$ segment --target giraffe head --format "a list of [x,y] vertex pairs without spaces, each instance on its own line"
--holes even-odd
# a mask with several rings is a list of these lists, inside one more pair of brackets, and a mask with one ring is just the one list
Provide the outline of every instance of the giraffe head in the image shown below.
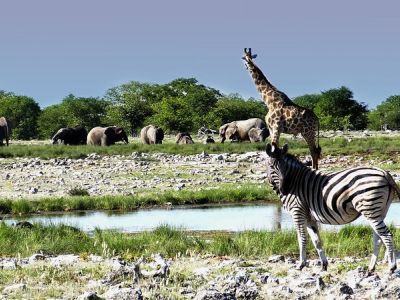
[[253,59],[257,57],[257,54],[254,54],[254,56],[251,52],[251,48],[244,48],[244,56],[241,58],[247,62],[249,62],[253,60]]

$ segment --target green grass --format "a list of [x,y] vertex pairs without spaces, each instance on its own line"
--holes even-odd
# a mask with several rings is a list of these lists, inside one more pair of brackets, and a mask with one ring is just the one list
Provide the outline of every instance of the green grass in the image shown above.
[[[199,254],[226,255],[235,257],[252,258],[267,257],[274,254],[280,254],[288,256],[298,257],[298,250],[296,234],[293,230],[285,231],[248,231],[237,233],[216,233],[203,235],[199,233],[188,232],[166,226],[160,226],[153,231],[134,234],[129,234],[113,231],[96,230],[92,236],[81,231],[73,229],[67,226],[44,226],[36,223],[33,229],[16,228],[0,223],[0,256],[13,256],[20,255],[24,257],[40,252],[56,255],[70,253],[85,255],[89,253],[106,256],[119,256],[129,260],[138,258],[142,256],[147,257],[154,253],[159,253],[167,257],[172,257],[191,254]],[[342,257],[346,256],[369,257],[372,253],[372,232],[367,226],[346,226],[338,232],[330,231],[322,231],[321,237],[328,257]],[[391,228],[397,250],[400,245],[400,229]],[[307,251],[310,257],[316,257],[316,253],[311,244],[308,242]]]
[[197,204],[207,204],[230,203],[265,201],[278,201],[277,195],[273,192],[269,185],[246,184],[240,185],[226,184],[214,189],[171,191],[161,193],[160,192],[141,195],[135,195],[127,196],[119,195],[115,196],[111,195],[103,196],[76,196],[38,199],[38,200],[27,199],[9,200],[11,199],[0,200],[0,213],[7,214],[20,215],[34,213],[49,212],[72,211],[95,210],[108,210],[131,211],[139,208],[150,207],[156,205],[165,205],[170,202],[172,205]]
[[[30,145],[12,144],[8,147],[0,147],[0,158],[27,157],[39,157],[44,159],[57,158],[83,158],[92,153],[96,153],[100,155],[129,155],[133,152],[143,152],[150,153],[159,152],[171,154],[178,154],[187,155],[198,154],[204,151],[211,153],[242,153],[250,151],[263,151],[265,148],[265,143],[232,143],[228,142],[223,144],[219,143],[205,145],[198,143],[190,145],[178,145],[169,141],[161,145],[144,145],[137,142],[126,145],[119,144],[108,147],[83,146],[47,145]],[[376,155],[389,154],[393,152],[398,152],[400,148],[400,137],[383,137],[353,138],[350,142],[345,138],[321,138],[320,143],[323,155],[333,154],[334,155],[345,154],[366,153]],[[308,154],[309,152],[307,145],[303,140],[293,140],[283,136],[280,142],[281,144],[288,143],[292,153],[297,154]],[[271,140],[267,139],[268,143]]]

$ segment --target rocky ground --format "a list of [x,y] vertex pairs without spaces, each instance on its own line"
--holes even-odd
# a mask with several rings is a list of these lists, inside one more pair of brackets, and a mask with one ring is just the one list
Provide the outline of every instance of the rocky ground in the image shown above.
[[8,259],[0,259],[1,277],[0,286],[1,292],[0,299],[78,299],[82,300],[101,299],[129,300],[134,299],[195,299],[199,300],[224,299],[400,299],[400,271],[389,274],[386,264],[380,263],[376,274],[368,275],[366,269],[367,261],[349,257],[342,259],[330,259],[329,271],[321,271],[317,260],[311,260],[309,265],[301,271],[295,270],[295,259],[277,255],[264,260],[255,260],[225,257],[194,256],[165,259],[157,254],[148,259],[141,259],[133,263],[128,263],[117,258],[106,258],[90,255],[86,257],[71,255],[50,256],[35,254],[28,258]]
[[[90,154],[85,159],[55,159],[45,160],[34,158],[0,159],[0,187],[0,198],[30,198],[60,196],[68,195],[69,191],[76,188],[87,190],[90,195],[122,194],[123,195],[170,190],[201,189],[228,183],[265,183],[266,173],[264,162],[265,156],[264,152],[250,152],[243,154],[224,153],[220,154],[209,154],[205,153],[187,156],[158,153],[153,154],[133,152],[131,156],[100,156],[94,153]],[[393,160],[371,161],[361,156],[325,156],[320,162],[321,169],[325,171],[359,165],[387,165],[394,164]],[[392,172],[397,181],[399,176],[396,172]],[[308,159],[301,156],[302,161]]]

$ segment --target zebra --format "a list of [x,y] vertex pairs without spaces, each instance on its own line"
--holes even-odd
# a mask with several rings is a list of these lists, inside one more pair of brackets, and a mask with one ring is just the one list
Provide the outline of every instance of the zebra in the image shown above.
[[400,197],[400,190],[390,174],[382,169],[371,167],[355,167],[336,172],[326,174],[309,168],[288,152],[288,144],[284,145],[281,150],[275,143],[266,145],[267,178],[269,182],[278,194],[284,207],[291,215],[296,229],[300,253],[300,262],[296,269],[301,270],[306,264],[306,229],[318,253],[323,271],[327,270],[328,262],[323,250],[318,228],[317,222],[325,224],[339,225],[349,223],[363,215],[373,229],[373,254],[368,269],[370,273],[374,272],[381,242],[386,246],[390,271],[394,272],[396,265],[392,234],[384,222],[388,209],[396,194]]

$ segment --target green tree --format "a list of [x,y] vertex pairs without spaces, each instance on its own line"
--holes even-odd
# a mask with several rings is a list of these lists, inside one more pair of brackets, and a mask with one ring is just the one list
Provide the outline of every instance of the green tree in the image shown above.
[[194,113],[192,108],[190,104],[186,101],[187,99],[178,97],[180,98],[165,98],[160,102],[153,105],[157,106],[155,110],[157,111],[153,116],[148,119],[148,123],[154,124],[164,129],[168,133],[179,131],[186,131],[191,132],[194,128],[193,117]]
[[375,130],[380,130],[384,124],[387,124],[390,129],[396,129],[400,128],[400,95],[395,95],[389,97],[383,102],[379,105],[373,110],[369,112],[368,117],[369,123],[368,128]]
[[38,119],[38,125],[39,137],[43,139],[47,139],[52,137],[60,128],[68,127],[69,122],[68,121],[69,117],[65,108],[65,107],[60,104],[52,105],[44,108],[41,114]]
[[23,140],[35,138],[37,137],[37,120],[40,114],[41,110],[37,102],[32,98],[26,96],[22,96],[16,95],[12,93],[8,93],[4,91],[0,91],[0,116],[4,116],[9,119],[12,127],[12,137],[16,139],[23,139]]
[[320,120],[321,129],[330,130],[336,130],[351,129],[358,130],[365,129],[368,123],[367,114],[368,110],[366,105],[364,103],[360,103],[353,99],[353,93],[347,88],[342,86],[342,87],[336,89],[332,89],[322,92],[321,98],[317,103],[314,110]]
[[89,130],[94,127],[106,125],[105,116],[110,102],[102,99],[91,97],[86,98],[84,97],[76,97],[71,94],[64,98],[60,104],[53,105],[45,108],[39,118],[38,122],[39,134],[41,138],[49,138],[62,127],[71,127],[82,126]]
[[298,105],[309,109],[314,110],[314,109],[319,101],[321,100],[321,95],[319,94],[305,94],[307,95],[300,96],[293,99],[293,102]]
[[[197,79],[191,78],[179,78],[159,87],[159,93],[161,92],[162,99],[180,99],[178,103],[186,102],[191,109],[190,119],[189,119],[184,122],[188,124],[188,128],[181,130],[187,131],[194,130],[204,125],[206,121],[206,116],[210,110],[214,107],[221,96],[221,93],[217,90],[198,83]],[[158,111],[157,102],[153,106],[156,112]],[[168,130],[175,130],[172,128],[165,128]],[[174,100],[169,100],[170,102]]]
[[151,85],[146,83],[142,83],[135,81],[134,81],[109,89],[106,94],[105,98],[113,104],[107,109],[107,119],[110,123],[119,124],[129,129],[131,134],[143,127],[145,119],[151,116],[153,112],[152,104],[161,100],[162,91],[158,85]]
[[93,97],[75,97],[74,95],[70,94],[62,100],[61,104],[65,109],[66,113],[69,118],[68,122],[68,126],[74,127],[77,126],[82,126],[88,129],[90,129],[97,126],[101,126],[105,125],[104,120],[106,114],[107,108],[110,104],[110,102],[105,100]]
[[[202,126],[204,123],[206,114],[213,108],[221,95],[218,90],[199,84],[195,78],[180,78],[163,85],[143,83],[134,81],[109,89],[106,94],[106,99],[110,100],[114,105],[108,109],[107,118],[111,120],[118,118],[129,125],[131,133],[138,132],[142,127],[150,122],[157,123],[162,122],[156,125],[163,126],[165,131],[173,131],[178,129],[187,131]],[[178,123],[186,124],[187,128],[183,128],[174,121],[167,122],[165,117],[160,115],[160,111],[168,112],[171,106],[179,106],[183,111],[190,107],[190,113],[180,116],[185,119]],[[187,103],[184,106],[183,102]]]

